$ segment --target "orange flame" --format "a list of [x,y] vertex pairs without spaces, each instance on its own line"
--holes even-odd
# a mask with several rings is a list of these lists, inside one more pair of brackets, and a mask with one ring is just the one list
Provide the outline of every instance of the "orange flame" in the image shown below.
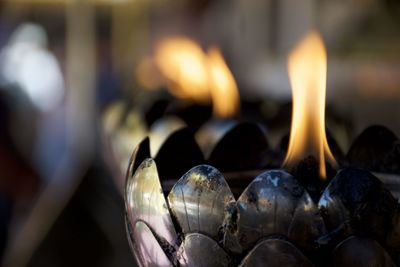
[[165,40],[158,45],[155,55],[155,62],[161,73],[168,81],[167,86],[170,92],[178,98],[190,99],[197,102],[207,102],[211,100],[213,105],[214,115],[221,118],[232,117],[237,111],[239,107],[239,93],[234,79],[219,50],[215,48],[210,49],[206,54],[201,47],[193,41],[187,38],[181,37],[176,37]]
[[315,32],[311,32],[299,43],[289,55],[288,64],[288,70],[292,89],[293,99],[293,105],[292,122],[289,143],[289,147],[284,162],[284,166],[291,167],[295,166],[299,161],[310,155],[315,156],[319,161],[319,173],[322,178],[326,178],[326,171],[325,160],[328,160],[331,164],[335,166],[336,162],[329,148],[325,132],[325,107],[326,87],[327,65],[327,54],[322,40],[319,34]]
[[209,65],[209,69],[211,85],[211,95],[213,106],[214,113],[219,117],[227,118],[231,117],[236,113],[239,106],[239,99],[240,99],[237,87],[234,78],[224,60],[220,52],[217,48],[212,48],[208,51]]

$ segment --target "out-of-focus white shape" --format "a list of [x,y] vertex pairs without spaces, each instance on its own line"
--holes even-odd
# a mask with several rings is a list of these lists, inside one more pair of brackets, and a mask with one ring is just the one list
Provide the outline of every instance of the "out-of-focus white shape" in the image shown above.
[[1,84],[6,86],[14,85],[20,87],[29,97],[34,105],[42,111],[48,111],[60,104],[63,98],[64,92],[64,82],[59,65],[55,56],[47,50],[47,37],[43,27],[30,23],[26,23],[18,27],[12,35],[8,44],[0,53],[0,68]]

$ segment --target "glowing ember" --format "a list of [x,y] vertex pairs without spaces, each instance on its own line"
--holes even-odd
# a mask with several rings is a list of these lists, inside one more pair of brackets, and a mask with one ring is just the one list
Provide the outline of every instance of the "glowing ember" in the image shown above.
[[290,167],[296,166],[298,162],[306,157],[311,155],[315,157],[319,160],[319,173],[322,178],[326,178],[326,171],[325,160],[329,161],[332,165],[336,165],[335,160],[329,148],[325,132],[325,107],[326,85],[327,63],[327,54],[322,40],[319,34],[315,32],[311,32],[299,43],[289,55],[288,64],[288,68],[291,84],[293,96],[293,104],[292,123],[288,151],[283,166]]
[[219,50],[215,48],[211,48],[207,53],[197,44],[188,38],[180,37],[165,39],[157,46],[154,61],[159,70],[166,81],[166,85],[171,93],[177,97],[183,99],[189,99],[197,102],[204,103],[212,101],[215,116],[223,118],[232,117],[237,111],[239,107],[239,93],[234,79]]

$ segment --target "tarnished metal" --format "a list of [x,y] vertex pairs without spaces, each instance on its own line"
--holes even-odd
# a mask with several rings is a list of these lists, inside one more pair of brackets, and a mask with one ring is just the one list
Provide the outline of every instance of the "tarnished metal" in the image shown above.
[[213,167],[206,165],[201,165],[192,169],[179,180],[172,189],[168,196],[168,199],[172,213],[179,223],[183,233],[197,232],[204,233],[216,239],[218,238],[218,234],[225,218],[226,206],[235,201],[227,183],[219,171]]
[[[140,266],[230,266],[278,266],[336,266],[394,266],[393,260],[400,264],[400,212],[397,201],[377,178],[369,172],[352,169],[344,169],[332,180],[319,198],[320,190],[314,200],[298,178],[282,170],[261,171],[264,162],[258,158],[268,147],[266,142],[251,161],[257,163],[241,165],[238,151],[231,155],[233,161],[220,164],[219,160],[229,152],[231,148],[219,147],[222,152],[213,160],[225,171],[223,176],[214,166],[205,165],[201,152],[190,131],[184,129],[177,132],[166,142],[154,160],[150,158],[149,139],[143,141],[132,156],[128,171],[125,191],[127,234],[133,252]],[[377,175],[395,195],[399,190],[400,176]],[[236,132],[227,145],[235,144],[241,134]],[[260,131],[253,131],[257,136],[261,137]],[[252,152],[246,149],[245,157]],[[247,131],[253,127],[241,127]],[[365,236],[369,238],[355,237],[351,235]]]
[[364,267],[369,267],[373,266],[382,267],[394,267],[396,266],[387,252],[383,249],[381,245],[375,241],[371,239],[352,236],[342,242],[336,247],[332,253],[330,258],[327,262],[331,267],[341,266]]
[[261,242],[255,246],[243,260],[239,267],[252,267],[257,266],[280,267],[291,266],[308,267],[312,267],[313,265],[294,245],[287,241],[279,239],[268,239]]
[[181,266],[190,267],[194,266],[209,267],[225,267],[229,265],[230,259],[228,255],[214,240],[207,236],[199,233],[192,233],[185,236],[184,240],[179,250],[178,255],[179,261]]
[[325,190],[319,201],[319,206],[322,211],[328,232],[334,233],[342,238],[346,237],[354,233],[360,233],[374,238],[381,242],[384,242],[389,231],[392,227],[392,220],[397,207],[397,201],[387,189],[385,189],[382,183],[379,179],[369,172],[361,169],[346,168],[338,172],[338,173]]
[[237,233],[238,239],[245,250],[251,247],[256,242],[262,238],[271,235],[282,235],[287,237],[295,242],[304,249],[312,250],[313,239],[314,240],[324,233],[324,224],[317,208],[308,194],[293,176],[284,171],[278,170],[265,172],[257,177],[246,189],[240,197],[237,203],[238,212]]
[[[178,262],[183,266],[227,266],[238,260],[242,251],[249,251],[263,238],[273,235],[283,236],[295,243],[299,248],[309,251],[313,249],[313,243],[324,231],[324,224],[315,205],[308,194],[289,173],[278,170],[265,172],[257,177],[247,188],[236,202],[222,174],[214,167],[207,165],[200,165],[193,168],[180,178],[169,194],[166,202],[162,193],[157,171],[154,160],[146,159],[137,169],[134,175],[128,179],[126,192],[128,221],[134,226],[139,222],[144,221],[155,236],[153,241],[158,241],[169,257],[171,262]],[[301,252],[288,242],[279,240],[259,245],[251,251],[254,255],[242,263],[246,266],[255,260],[255,255],[265,250],[278,255],[277,261],[285,252],[289,253],[288,261],[302,261]],[[135,255],[145,266],[148,262],[134,244],[144,240],[137,237],[137,229],[134,228],[132,240]],[[169,211],[176,221],[178,227],[176,232]],[[181,238],[176,233],[177,231],[183,234]],[[273,251],[273,247],[277,247],[278,251]],[[162,243],[164,239],[168,244]],[[178,248],[178,242],[182,242]]]

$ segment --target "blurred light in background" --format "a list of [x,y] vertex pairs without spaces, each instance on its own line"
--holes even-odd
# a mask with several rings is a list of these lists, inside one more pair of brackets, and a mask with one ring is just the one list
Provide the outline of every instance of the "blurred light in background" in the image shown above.
[[59,105],[63,98],[64,92],[64,83],[60,68],[56,58],[47,49],[47,36],[45,30],[41,26],[30,23],[26,23],[19,26],[14,32],[5,48],[1,51],[0,58],[0,68],[1,82],[5,87],[18,86],[27,94],[34,105],[42,111],[48,111]]

